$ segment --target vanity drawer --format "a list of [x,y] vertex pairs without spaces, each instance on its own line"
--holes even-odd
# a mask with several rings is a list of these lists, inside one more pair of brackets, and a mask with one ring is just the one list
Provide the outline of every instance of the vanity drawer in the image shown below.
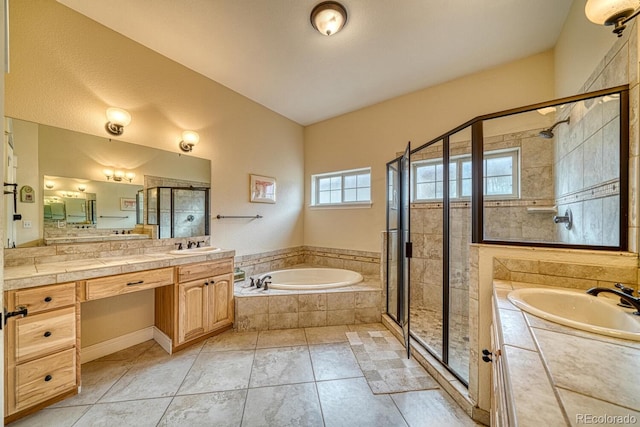
[[48,354],[74,346],[76,339],[76,315],[75,306],[50,312],[34,315],[29,315],[23,318],[16,320],[15,347],[15,359],[17,363],[43,355]]
[[100,278],[87,280],[86,283],[86,300],[92,300],[114,296],[173,284],[173,267],[157,269]]
[[15,368],[16,378],[16,409],[21,410],[60,394],[68,390],[73,389],[76,385],[76,350],[73,348],[37,360],[19,365]]
[[229,258],[216,261],[205,262],[185,265],[178,267],[178,282],[180,283],[207,277],[215,276],[233,272],[233,259]]
[[49,286],[43,286],[31,289],[27,289],[15,291],[14,296],[14,307],[21,306],[27,307],[29,315],[48,310],[74,305],[76,300],[76,293],[75,282],[67,283]]

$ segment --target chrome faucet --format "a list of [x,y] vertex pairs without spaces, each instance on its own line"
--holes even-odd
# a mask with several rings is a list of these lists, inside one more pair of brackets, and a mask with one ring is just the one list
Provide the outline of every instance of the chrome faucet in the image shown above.
[[268,290],[268,285],[272,283],[271,282],[267,280],[273,278],[269,275],[268,275],[262,278],[263,289],[265,290]]
[[192,247],[196,246],[196,242],[192,241],[189,240],[187,244],[187,249],[191,249]]
[[620,297],[620,300],[626,302],[636,309],[635,315],[640,315],[640,297],[634,297],[628,293],[628,288],[624,287],[618,283],[614,285],[624,291],[620,291],[615,289],[600,287],[595,287],[588,290],[586,292],[591,295],[596,296],[600,293],[612,293]]

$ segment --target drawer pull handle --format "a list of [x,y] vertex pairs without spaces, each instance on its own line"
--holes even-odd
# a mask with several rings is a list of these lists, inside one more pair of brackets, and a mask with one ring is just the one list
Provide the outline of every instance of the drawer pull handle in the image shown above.
[[52,376],[50,375],[46,375],[44,379],[45,382],[48,382],[52,380]]
[[44,302],[47,302],[48,303],[52,301],[52,297],[48,296],[44,298]]
[[139,285],[144,283],[144,280],[138,280],[140,281],[132,282],[127,283],[127,286],[132,286]]
[[44,337],[49,337],[53,334],[49,331],[46,331],[44,334]]

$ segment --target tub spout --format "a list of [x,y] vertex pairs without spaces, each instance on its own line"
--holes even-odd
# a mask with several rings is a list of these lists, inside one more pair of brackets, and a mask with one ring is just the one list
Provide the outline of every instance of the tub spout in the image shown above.
[[272,283],[268,280],[272,278],[270,275],[268,275],[262,278],[263,289],[265,290],[268,290],[268,285]]

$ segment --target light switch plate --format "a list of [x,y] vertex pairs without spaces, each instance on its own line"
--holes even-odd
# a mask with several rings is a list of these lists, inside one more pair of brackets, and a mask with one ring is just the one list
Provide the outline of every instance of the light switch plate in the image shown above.
[[32,221],[30,220],[23,220],[23,228],[27,229],[32,228]]

